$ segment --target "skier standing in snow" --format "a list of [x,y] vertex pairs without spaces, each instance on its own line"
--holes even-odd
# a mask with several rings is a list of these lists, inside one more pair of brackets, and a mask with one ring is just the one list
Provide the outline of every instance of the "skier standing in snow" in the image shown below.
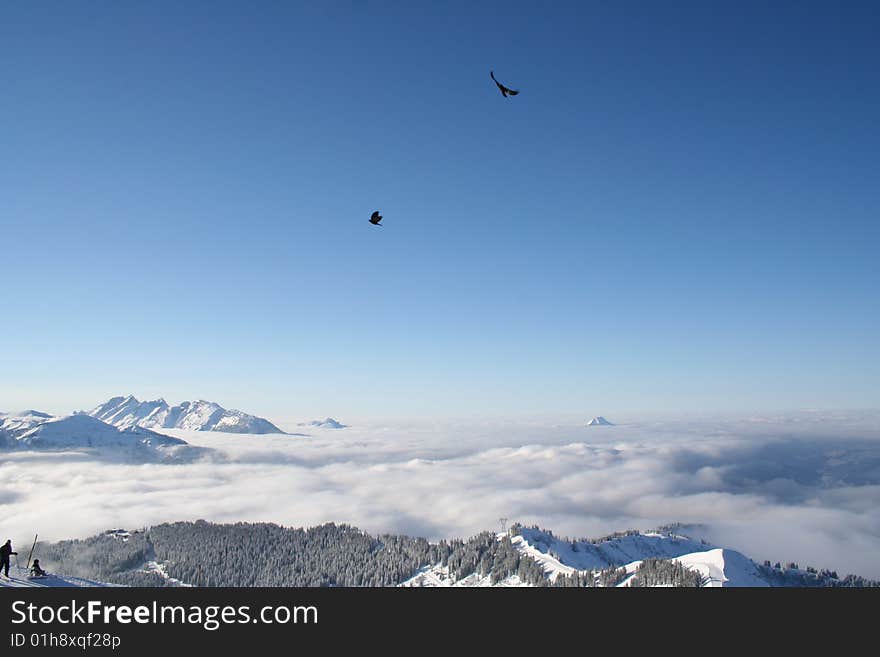
[[2,546],[0,546],[0,570],[3,570],[6,577],[9,578],[10,558],[11,555],[17,555],[18,553],[12,550],[11,538]]

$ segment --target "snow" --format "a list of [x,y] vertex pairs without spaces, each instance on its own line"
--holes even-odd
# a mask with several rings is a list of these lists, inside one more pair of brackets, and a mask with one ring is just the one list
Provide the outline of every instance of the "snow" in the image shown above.
[[588,426],[613,426],[613,423],[610,422],[602,416],[599,416],[592,418],[588,424]]
[[719,548],[708,551],[693,554],[683,555],[675,560],[690,569],[698,571],[704,576],[707,587],[766,587],[770,584],[761,577],[752,561],[740,553],[732,550]]
[[127,542],[131,536],[130,532],[124,529],[114,529],[105,531],[104,534],[122,542]]
[[[668,559],[679,562],[687,568],[703,575],[706,587],[766,587],[770,584],[761,577],[754,563],[739,552],[706,544],[684,536],[651,532],[633,532],[596,541],[566,541],[555,538],[550,532],[522,527],[520,535],[509,537],[515,549],[536,561],[543,569],[549,581],[553,583],[559,575],[586,574],[613,567],[624,568],[628,575],[616,586],[629,588],[641,563],[648,558]],[[473,587],[492,586],[490,574],[483,577],[472,575],[457,581],[450,580],[447,567],[436,565],[424,568],[400,585],[408,587]],[[528,586],[516,577],[509,577],[493,586]],[[500,533],[496,537],[502,541],[508,534]]]
[[262,434],[285,433],[267,420],[236,410],[227,410],[214,402],[199,400],[192,402],[186,401],[176,406],[171,406],[162,398],[151,401],[140,401],[132,395],[125,397],[114,397],[86,413],[121,429],[136,427],[155,429],[169,428],[199,431],[221,431],[231,433],[245,433]]
[[671,558],[708,549],[707,545],[699,541],[680,535],[635,532],[631,534],[612,537],[597,542],[583,541],[570,542],[561,540],[544,531],[523,527],[519,536],[512,537],[511,541],[517,549],[531,557],[544,566],[554,580],[558,573],[570,574],[577,570],[597,570],[613,567],[617,567],[648,558]]
[[31,578],[28,571],[23,567],[12,566],[9,571],[10,575],[8,578],[0,574],[0,588],[43,588],[66,587],[113,587],[117,585],[94,581],[80,578],[51,574],[43,578]]
[[52,418],[49,414],[33,410],[26,410],[15,414],[3,416],[0,420],[0,432],[15,433],[27,430]]
[[237,410],[225,411],[210,430],[231,433],[263,434],[276,433],[284,433],[274,425],[267,420],[247,414]]
[[141,462],[190,460],[206,452],[203,448],[190,447],[184,440],[137,427],[122,430],[85,414],[75,414],[70,416],[45,420],[31,426],[26,422],[19,423],[18,428],[6,429],[0,436],[5,438],[4,448],[46,451],[72,450],[93,452],[102,455],[125,456]]
[[167,582],[169,586],[180,587],[190,587],[193,585],[185,583],[178,579],[171,577],[166,571],[164,565],[154,560],[146,562],[142,570],[145,572],[157,574]]
[[316,420],[306,423],[301,424],[300,426],[309,426],[322,428],[339,429],[347,428],[347,426],[330,417],[328,417],[323,420]]
[[482,576],[473,574],[459,580],[450,580],[447,567],[437,565],[423,568],[412,577],[397,586],[402,587],[427,588],[463,588],[486,587],[530,587],[531,585],[521,581],[517,575],[507,577],[493,584],[490,575]]
[[[569,575],[576,571],[593,571],[611,567],[623,567],[632,576],[643,560],[650,558],[671,559],[702,574],[710,587],[764,587],[770,585],[760,575],[753,561],[736,551],[712,546],[685,536],[647,532],[636,532],[610,538],[593,543],[588,541],[576,541],[573,546],[571,542],[562,541],[543,531],[523,528],[520,536],[511,537],[511,541],[520,552],[529,556],[542,565],[552,582],[560,573]],[[628,586],[632,577],[628,577],[618,586]]]

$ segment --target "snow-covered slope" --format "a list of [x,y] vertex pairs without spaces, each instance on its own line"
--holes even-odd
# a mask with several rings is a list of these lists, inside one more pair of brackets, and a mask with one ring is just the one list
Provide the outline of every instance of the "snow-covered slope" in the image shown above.
[[185,441],[160,434],[138,427],[121,430],[86,414],[76,414],[70,416],[49,419],[33,426],[23,426],[13,431],[7,430],[4,447],[8,449],[89,451],[103,455],[123,456],[143,462],[189,460],[205,452],[203,448],[190,447]]
[[[558,539],[549,532],[531,528],[521,528],[518,534],[509,537],[513,546],[521,555],[528,556],[540,565],[548,581],[553,582],[560,576],[577,574],[595,576],[600,571],[613,568],[624,568],[627,574],[616,586],[629,587],[640,565],[647,559],[660,559],[674,561],[703,576],[704,587],[764,587],[772,585],[760,573],[755,563],[739,552],[714,546],[685,536],[650,532],[629,532],[596,541],[566,541]],[[471,575],[460,580],[451,579],[448,567],[438,565],[422,569],[401,586],[455,587],[492,586],[490,573],[483,576]],[[500,580],[495,586],[527,586],[515,576]],[[500,533],[497,540],[503,540],[509,535]]]
[[126,429],[136,426],[151,429],[170,428],[203,431],[220,431],[230,433],[264,434],[284,432],[267,420],[235,410],[228,410],[213,402],[201,400],[190,402],[186,401],[176,406],[170,406],[163,398],[152,401],[140,401],[130,394],[128,397],[115,397],[89,411],[88,414],[121,429]]
[[521,528],[520,534],[510,539],[516,548],[552,570],[569,574],[575,570],[596,570],[619,566],[649,558],[671,558],[708,549],[713,546],[682,536],[634,532],[609,538],[598,542],[584,541],[568,542],[557,539],[551,533],[531,528]]
[[170,576],[166,571],[164,564],[155,560],[148,560],[143,566],[141,570],[146,573],[158,575],[160,577],[166,582],[166,586],[175,587],[192,587],[192,584],[185,583],[178,579]]
[[732,550],[718,548],[708,551],[684,555],[675,560],[691,570],[699,572],[704,578],[706,587],[766,587],[770,585],[760,574],[752,561],[740,553]]
[[670,533],[630,532],[594,542],[590,541],[562,541],[541,530],[522,528],[520,535],[510,539],[522,554],[527,554],[543,566],[552,580],[560,573],[569,575],[576,571],[593,571],[611,567],[624,567],[632,573],[642,561],[652,558],[673,560],[704,575],[708,586],[769,586],[768,582],[761,577],[754,563],[739,552],[722,548],[684,536]]
[[613,423],[610,422],[602,416],[599,416],[592,418],[588,424],[588,426],[613,426]]
[[50,414],[32,410],[26,410],[15,414],[0,416],[0,431],[4,431],[11,434],[26,430],[53,418]]
[[285,433],[277,427],[265,419],[250,415],[237,410],[227,410],[221,409],[223,411],[210,430],[231,433],[261,434],[278,433]]
[[113,587],[117,585],[94,581],[80,578],[63,576],[50,573],[46,577],[36,578],[31,578],[28,571],[24,568],[13,565],[10,569],[8,578],[0,574],[0,588],[33,588],[76,587]]
[[482,576],[475,574],[456,580],[450,577],[448,567],[438,566],[423,568],[412,577],[399,585],[401,587],[429,588],[446,587],[461,588],[504,587],[528,587],[532,585],[522,582],[516,574],[503,579],[493,584],[489,575]]
[[32,410],[27,410],[12,414],[0,414],[0,449],[8,449],[16,446],[15,437],[20,434],[52,418],[52,416],[48,414]]

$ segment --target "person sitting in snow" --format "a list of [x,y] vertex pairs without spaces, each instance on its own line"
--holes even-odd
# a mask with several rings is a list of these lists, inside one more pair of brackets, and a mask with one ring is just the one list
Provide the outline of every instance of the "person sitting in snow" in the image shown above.
[[35,559],[31,568],[31,571],[34,577],[41,577],[47,575],[47,572],[40,567],[38,559]]

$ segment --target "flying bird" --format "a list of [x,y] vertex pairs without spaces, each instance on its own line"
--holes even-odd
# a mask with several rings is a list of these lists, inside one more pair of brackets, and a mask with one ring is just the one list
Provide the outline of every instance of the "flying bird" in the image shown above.
[[379,213],[379,211],[374,211],[371,215],[369,221],[374,225],[380,226],[383,225],[379,222],[384,218]]
[[493,70],[489,72],[492,79],[495,83],[504,97],[512,96],[517,95],[519,91],[511,89],[505,86],[499,82],[495,79]]

